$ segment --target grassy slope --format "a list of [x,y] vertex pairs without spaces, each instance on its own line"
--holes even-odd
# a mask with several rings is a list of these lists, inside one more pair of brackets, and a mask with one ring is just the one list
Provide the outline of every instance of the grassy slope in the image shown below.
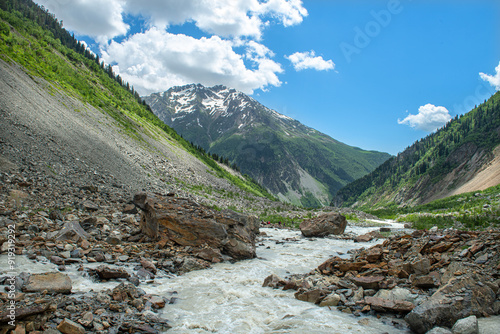
[[135,99],[133,95],[107,74],[97,63],[62,45],[60,40],[54,38],[52,33],[40,27],[32,21],[25,18],[18,12],[11,13],[0,10],[0,57],[7,62],[15,62],[22,66],[33,77],[41,77],[50,82],[68,94],[105,111],[121,124],[124,129],[132,136],[140,140],[136,128],[140,126],[162,132],[168,136],[173,143],[183,148],[201,160],[213,170],[217,176],[227,179],[244,190],[262,197],[274,198],[263,187],[246,178],[240,178],[230,174],[211,159],[179,136],[174,130],[167,126]]
[[357,202],[357,206],[364,210],[370,210],[378,207],[395,208],[411,197],[418,200],[419,196],[427,195],[430,189],[461,163],[471,158],[474,153],[479,151],[490,152],[500,143],[500,94],[498,91],[486,102],[461,117],[451,121],[443,128],[412,145],[396,157],[390,159],[366,176],[348,185],[338,192],[333,204],[340,204],[344,206],[350,206]]
[[436,200],[426,204],[412,207],[393,209],[388,209],[368,210],[368,212],[383,218],[395,219],[400,222],[412,222],[414,228],[423,229],[428,229],[435,225],[441,228],[455,227],[454,228],[480,229],[500,226],[500,185],[489,188],[483,191],[478,191],[456,195],[441,199]]

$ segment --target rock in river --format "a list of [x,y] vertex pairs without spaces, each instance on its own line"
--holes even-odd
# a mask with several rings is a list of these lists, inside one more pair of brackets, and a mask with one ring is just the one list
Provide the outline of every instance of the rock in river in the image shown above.
[[331,234],[338,235],[344,233],[347,223],[345,216],[335,212],[331,212],[308,220],[304,220],[299,226],[301,231],[304,236],[309,237],[323,237],[327,236]]

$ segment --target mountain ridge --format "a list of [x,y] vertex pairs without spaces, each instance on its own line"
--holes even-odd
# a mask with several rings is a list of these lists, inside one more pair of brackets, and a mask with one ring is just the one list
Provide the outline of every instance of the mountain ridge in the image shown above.
[[[424,204],[434,200],[461,193],[477,190],[484,190],[484,187],[494,186],[500,182],[500,174],[496,169],[500,164],[500,92],[497,92],[482,104],[463,115],[455,117],[439,130],[417,141],[402,152],[385,162],[371,173],[339,190],[331,204],[337,206],[351,206],[363,209],[382,207],[409,206]],[[485,178],[490,180],[480,180]]]
[[226,157],[232,163],[236,163],[243,173],[250,175],[280,199],[304,206],[315,206],[328,205],[334,193],[344,185],[366,174],[388,158],[390,154],[373,151],[367,151],[347,145],[274,110],[266,107],[251,97],[234,89],[219,85],[205,88],[201,83],[174,87],[166,91],[152,94],[143,98],[157,116],[188,140],[210,152]]

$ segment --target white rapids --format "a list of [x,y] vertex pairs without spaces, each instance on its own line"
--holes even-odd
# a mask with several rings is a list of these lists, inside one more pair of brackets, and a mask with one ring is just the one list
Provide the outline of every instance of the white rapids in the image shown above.
[[[224,263],[215,265],[209,270],[191,272],[175,278],[156,282],[156,284],[142,287],[148,292],[159,294],[170,295],[173,291],[177,291],[178,302],[172,305],[167,305],[163,312],[173,327],[168,333],[328,333],[406,333],[371,316],[360,322],[362,318],[340,312],[336,308],[320,307],[310,303],[300,301],[294,298],[294,292],[262,287],[263,280],[271,273],[283,277],[291,273],[307,273],[338,252],[346,254],[348,250],[373,244],[356,244],[350,241],[327,238],[308,239],[301,237],[300,231],[294,231],[262,228],[268,236],[257,249],[258,258],[239,262],[234,264]],[[371,228],[356,228],[357,233],[367,233]],[[298,240],[281,242],[290,238]]]
[[[215,264],[211,269],[195,271],[179,276],[158,275],[152,284],[141,283],[140,287],[149,293],[178,298],[174,304],[168,304],[162,311],[161,316],[167,319],[172,327],[167,333],[226,333],[230,334],[243,333],[316,333],[410,333],[390,325],[389,318],[358,317],[340,312],[335,308],[322,307],[295,299],[293,290],[289,291],[262,287],[263,280],[272,273],[284,278],[288,274],[307,273],[332,256],[348,257],[347,251],[355,248],[371,246],[375,243],[355,243],[350,240],[340,240],[332,238],[304,238],[299,231],[265,228],[261,228],[268,235],[258,242],[257,258],[233,263],[225,263]],[[73,282],[73,292],[88,292],[91,288],[95,291],[116,286],[120,282],[112,281],[104,284],[93,282],[73,265],[66,268]],[[50,263],[33,262],[20,255],[16,262],[18,272],[25,271],[33,273],[58,270],[56,266]],[[346,231],[363,234],[376,228],[348,227]],[[0,256],[0,262],[5,262],[5,256]],[[130,264],[127,270],[133,270]]]

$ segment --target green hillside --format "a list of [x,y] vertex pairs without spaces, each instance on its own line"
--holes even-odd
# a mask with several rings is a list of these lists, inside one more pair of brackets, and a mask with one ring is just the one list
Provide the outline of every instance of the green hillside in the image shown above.
[[143,140],[138,133],[139,128],[143,131],[151,131],[154,138],[154,131],[160,131],[176,145],[186,150],[209,166],[217,176],[227,179],[244,190],[259,196],[275,199],[266,190],[249,178],[235,176],[221,167],[201,149],[193,146],[155,116],[133,88],[120,77],[114,74],[110,66],[100,62],[99,57],[90,52],[67,31],[62,27],[62,23],[47,11],[29,0],[10,0],[0,2],[0,58],[9,63],[15,62],[23,67],[34,80],[38,77],[45,79],[58,89],[109,114],[119,123],[127,134],[139,141]]
[[[447,190],[452,190],[465,182],[465,176],[477,171],[492,158],[492,151],[500,142],[500,91],[489,99],[466,114],[456,117],[439,130],[416,142],[401,153],[385,162],[371,173],[341,189],[333,200],[331,205],[348,206],[354,206],[364,209],[371,210],[382,207],[386,208],[424,203],[439,196],[440,193],[445,194]],[[475,157],[473,164],[471,157]],[[451,180],[446,181],[448,175]]]

